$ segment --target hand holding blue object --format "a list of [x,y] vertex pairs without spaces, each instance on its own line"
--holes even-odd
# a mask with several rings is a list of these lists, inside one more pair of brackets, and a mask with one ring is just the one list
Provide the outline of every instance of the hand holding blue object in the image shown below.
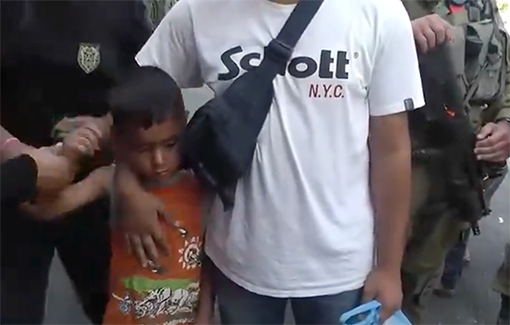
[[[369,302],[359,306],[341,315],[340,319],[339,321],[341,325],[373,325],[378,324],[379,312],[381,305],[377,300],[373,300]],[[412,325],[405,315],[399,310],[393,314],[390,318],[385,321],[383,325]]]

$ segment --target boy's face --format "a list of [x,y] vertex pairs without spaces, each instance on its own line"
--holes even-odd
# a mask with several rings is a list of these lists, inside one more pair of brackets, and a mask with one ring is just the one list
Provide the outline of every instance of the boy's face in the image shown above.
[[134,172],[145,181],[157,181],[167,179],[180,169],[180,159],[177,148],[177,141],[186,124],[185,121],[172,118],[168,118],[158,124],[154,124],[150,127],[146,129],[142,127],[127,128],[114,134],[114,144],[117,157],[129,165]]

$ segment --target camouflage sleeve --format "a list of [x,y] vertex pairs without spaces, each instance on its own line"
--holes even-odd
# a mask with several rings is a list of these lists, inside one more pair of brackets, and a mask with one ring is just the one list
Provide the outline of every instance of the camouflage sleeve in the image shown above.
[[508,65],[507,67],[506,81],[504,90],[503,95],[500,100],[491,105],[490,109],[493,113],[490,119],[492,121],[503,118],[510,118],[510,70]]
[[[505,87],[501,99],[491,105],[487,111],[488,111],[489,116],[487,116],[486,122],[490,122],[502,118],[510,118],[510,44],[507,44],[506,59],[506,74]],[[501,30],[505,31],[508,40],[510,37],[506,30],[505,25],[499,10],[496,11],[495,18]],[[497,4],[495,0],[491,0],[494,8],[497,8]]]

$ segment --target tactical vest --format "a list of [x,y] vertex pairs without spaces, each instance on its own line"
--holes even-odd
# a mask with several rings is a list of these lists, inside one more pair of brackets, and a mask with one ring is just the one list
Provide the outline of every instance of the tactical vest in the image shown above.
[[508,38],[500,15],[495,0],[414,0],[416,1],[402,1],[412,20],[433,13],[438,14],[454,26],[455,39],[453,47],[457,65],[455,69],[458,73],[458,82],[464,94],[464,105],[466,109],[484,107],[501,98],[505,88],[505,82],[508,63]]

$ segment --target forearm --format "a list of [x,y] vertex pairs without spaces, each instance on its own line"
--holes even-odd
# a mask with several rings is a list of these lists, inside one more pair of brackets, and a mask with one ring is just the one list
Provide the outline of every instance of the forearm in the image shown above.
[[0,126],[0,143],[2,144],[8,139],[13,137],[7,130]]
[[207,258],[202,267],[200,287],[199,304],[197,314],[197,325],[202,323],[207,324],[211,321],[213,317],[214,307],[214,296],[211,284],[211,267],[210,262]]
[[28,147],[28,146],[16,139],[16,137],[9,133],[7,130],[0,126],[0,134],[1,162],[4,162],[8,160],[16,157],[22,154]]
[[401,139],[388,143],[384,141],[372,140],[370,178],[372,201],[375,214],[375,231],[377,262],[378,267],[392,271],[399,272],[405,247],[406,241],[410,210],[411,176],[411,162],[409,137],[405,134],[400,134]]
[[[411,171],[410,164],[410,156],[408,151],[404,150],[398,152],[390,153],[383,158],[379,157],[372,162],[371,171],[372,199],[375,212],[375,230],[377,254],[377,266],[396,271],[400,269],[405,246],[407,229],[409,220],[410,206],[410,196],[411,188],[410,175]],[[391,190],[387,189],[391,183]]]
[[77,183],[71,185],[59,193],[56,197],[46,198],[42,197],[34,204],[25,204],[23,207],[24,210],[36,216],[46,219],[54,218],[65,215],[82,207],[106,195],[107,195],[108,182],[111,181],[111,177],[107,177],[108,172],[103,172],[109,167],[104,167],[104,170],[97,170],[83,180]]

